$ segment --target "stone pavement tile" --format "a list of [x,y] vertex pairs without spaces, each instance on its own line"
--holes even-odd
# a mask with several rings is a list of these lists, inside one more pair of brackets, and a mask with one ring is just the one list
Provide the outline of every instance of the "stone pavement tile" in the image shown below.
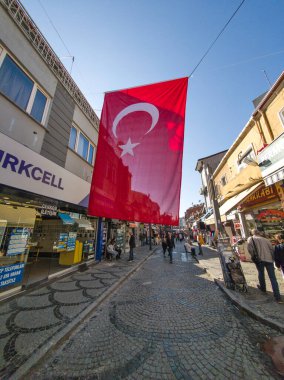
[[[249,262],[241,262],[242,267],[248,287],[248,293],[239,292],[234,290],[226,289],[226,294],[236,303],[241,307],[264,321],[273,325],[274,322],[275,327],[284,332],[284,304],[277,304],[274,299],[270,281],[266,272],[265,274],[267,289],[267,293],[265,294],[261,292],[257,289],[258,280],[257,271],[254,264]],[[219,285],[225,288],[223,281],[222,271],[217,251],[205,246],[203,248],[204,256],[198,256],[199,263],[201,267],[205,268],[212,277],[212,278],[220,279]],[[284,300],[284,282],[280,273],[277,269],[276,274],[281,294]]]
[[69,329],[80,322],[80,315],[87,313],[94,308],[99,300],[120,281],[122,281],[131,272],[150,254],[148,246],[135,250],[135,260],[132,264],[127,262],[127,255],[123,256],[121,260],[112,262],[103,261],[97,265],[89,267],[85,272],[76,272],[55,281],[42,287],[25,293],[9,301],[1,302],[0,307],[0,379],[8,379],[21,366],[38,359],[46,351],[45,347],[50,347],[67,333]]

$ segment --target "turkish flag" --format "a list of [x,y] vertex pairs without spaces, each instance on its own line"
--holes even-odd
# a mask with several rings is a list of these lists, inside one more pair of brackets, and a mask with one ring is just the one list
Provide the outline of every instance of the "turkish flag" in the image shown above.
[[89,215],[139,222],[173,225],[179,225],[179,210],[185,114],[188,77],[129,89],[106,93],[100,124],[98,145],[89,201]]

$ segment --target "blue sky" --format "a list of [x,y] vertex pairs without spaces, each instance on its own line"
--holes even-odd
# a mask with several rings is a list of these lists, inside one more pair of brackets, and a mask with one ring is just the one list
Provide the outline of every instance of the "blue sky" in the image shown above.
[[[240,0],[44,0],[23,0],[23,4],[68,70],[71,68],[71,58],[64,58],[70,54],[76,58],[72,69],[72,76],[90,103],[100,116],[103,100],[103,92],[162,81],[189,75],[205,51],[240,3]],[[243,6],[190,80],[188,90],[180,216],[182,216],[187,208],[200,200],[199,190],[201,183],[199,173],[194,171],[197,159],[227,149],[231,145],[250,117],[253,110],[252,100],[269,89],[269,84],[262,70],[266,70],[270,81],[274,82],[284,69],[284,0],[246,0]],[[43,9],[41,3],[62,38],[63,44]]]

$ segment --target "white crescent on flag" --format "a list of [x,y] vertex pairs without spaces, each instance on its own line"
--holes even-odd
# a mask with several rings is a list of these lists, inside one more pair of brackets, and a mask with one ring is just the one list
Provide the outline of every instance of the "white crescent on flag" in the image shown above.
[[134,112],[138,111],[142,111],[146,112],[151,115],[152,121],[151,126],[147,132],[144,134],[147,134],[153,130],[157,123],[159,118],[159,112],[157,108],[153,105],[149,103],[137,103],[129,106],[120,111],[113,121],[112,131],[114,136],[117,138],[117,126],[120,120],[127,115]]

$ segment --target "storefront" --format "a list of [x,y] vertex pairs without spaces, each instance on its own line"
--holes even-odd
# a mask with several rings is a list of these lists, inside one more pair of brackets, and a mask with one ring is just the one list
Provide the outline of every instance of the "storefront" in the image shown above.
[[267,186],[263,185],[248,197],[238,206],[238,210],[244,215],[245,224],[248,231],[255,228],[262,232],[274,243],[275,241],[275,235],[284,232],[284,214],[279,195],[275,185]]
[[86,202],[90,188],[90,184],[40,155],[0,133],[0,289],[0,293],[13,289],[18,289],[46,279],[85,260],[94,259],[94,254],[96,239],[97,220],[86,216]]

